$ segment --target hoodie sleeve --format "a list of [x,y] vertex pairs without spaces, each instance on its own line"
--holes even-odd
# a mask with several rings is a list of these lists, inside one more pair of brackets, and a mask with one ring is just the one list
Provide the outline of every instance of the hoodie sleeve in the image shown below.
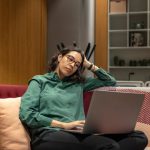
[[40,114],[39,103],[40,105],[40,95],[42,87],[42,84],[40,80],[40,76],[37,76],[30,80],[29,85],[27,90],[23,96],[21,100],[21,103],[19,116],[21,121],[29,127],[32,128],[40,127],[45,126],[50,126],[52,119]]
[[99,69],[94,72],[94,73],[96,76],[96,78],[92,78],[92,77],[87,78],[83,86],[84,93],[86,91],[89,91],[99,87],[109,86],[113,86],[117,83],[116,82],[115,78],[108,73],[104,70],[101,68],[99,68]]

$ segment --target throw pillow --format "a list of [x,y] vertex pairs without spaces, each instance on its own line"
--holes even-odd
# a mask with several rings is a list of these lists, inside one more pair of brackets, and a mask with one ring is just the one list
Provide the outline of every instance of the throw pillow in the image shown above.
[[19,109],[20,105],[21,97],[17,97],[19,98],[12,98],[0,99],[0,138],[0,150],[30,150],[30,139],[27,132],[26,131],[19,118]]
[[146,146],[150,147],[150,125],[138,122],[137,122],[135,130],[139,130],[144,132],[148,138],[148,145]]

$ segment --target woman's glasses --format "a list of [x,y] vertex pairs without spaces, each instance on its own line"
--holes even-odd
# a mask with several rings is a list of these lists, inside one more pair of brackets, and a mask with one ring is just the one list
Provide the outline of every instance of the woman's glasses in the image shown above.
[[66,55],[68,63],[74,63],[76,68],[79,68],[81,63],[77,61],[76,62],[74,57],[70,55]]

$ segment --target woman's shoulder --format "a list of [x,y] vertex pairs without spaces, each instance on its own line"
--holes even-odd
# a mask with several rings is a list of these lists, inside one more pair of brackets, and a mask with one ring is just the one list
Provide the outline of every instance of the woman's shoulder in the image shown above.
[[31,80],[41,80],[45,78],[44,76],[46,75],[36,75],[32,77]]
[[50,77],[51,79],[51,73],[45,73],[47,74],[40,75],[36,75],[32,77],[30,81],[32,80],[41,81],[47,81]]

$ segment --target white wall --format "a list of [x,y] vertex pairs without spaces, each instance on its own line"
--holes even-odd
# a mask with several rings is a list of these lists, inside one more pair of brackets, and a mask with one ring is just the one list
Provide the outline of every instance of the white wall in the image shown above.
[[94,14],[95,8],[95,0],[48,0],[48,59],[57,51],[56,44],[63,42],[67,45],[71,45],[73,41],[76,41],[80,47],[84,50],[89,42],[94,43],[94,34],[95,12]]

